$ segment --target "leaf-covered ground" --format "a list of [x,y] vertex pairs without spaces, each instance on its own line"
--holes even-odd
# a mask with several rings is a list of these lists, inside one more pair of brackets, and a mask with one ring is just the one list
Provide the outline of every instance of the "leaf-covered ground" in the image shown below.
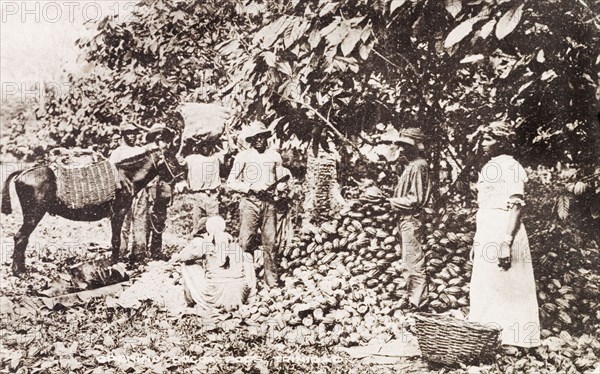
[[[565,331],[544,340],[542,347],[525,355],[521,353],[516,356],[503,355],[491,366],[450,369],[429,365],[420,359],[405,359],[393,365],[378,365],[364,363],[323,345],[284,341],[273,336],[268,328],[252,327],[233,318],[224,323],[203,320],[196,316],[172,317],[165,308],[147,301],[137,308],[127,309],[106,301],[105,297],[82,296],[62,305],[47,305],[38,298],[39,293],[52,288],[61,277],[66,277],[71,266],[84,262],[90,262],[107,257],[110,233],[107,220],[94,223],[73,222],[57,217],[46,216],[31,237],[27,255],[28,274],[21,278],[11,277],[10,268],[13,236],[21,222],[19,208],[13,199],[15,214],[2,217],[2,261],[0,269],[0,352],[1,372],[41,373],[50,372],[114,373],[127,372],[151,373],[164,371],[214,373],[319,372],[323,373],[464,372],[505,372],[518,371],[555,372],[588,372],[598,366],[599,343],[596,336],[585,334],[571,335]],[[183,235],[189,227],[189,207],[183,196],[177,198],[171,208],[165,240],[165,251],[168,255],[180,249],[185,242]],[[128,269],[128,273],[135,277],[147,268],[143,265],[136,269]],[[231,207],[235,206],[234,201],[224,204]]]
[[[110,231],[107,219],[94,223],[74,222],[58,217],[46,216],[32,235],[27,253],[28,274],[20,278],[13,277],[10,271],[13,236],[22,221],[18,207],[11,216],[2,216],[2,261],[0,273],[0,294],[2,318],[0,324],[1,372],[39,373],[56,372],[110,373],[115,372],[163,372],[167,371],[224,373],[309,372],[367,373],[372,372],[424,372],[428,366],[420,360],[409,360],[397,365],[367,365],[332,350],[307,346],[286,345],[272,341],[266,331],[241,327],[224,331],[228,327],[203,321],[198,316],[171,317],[164,308],[148,302],[136,309],[127,309],[116,306],[107,306],[104,297],[72,300],[67,307],[59,304],[50,309],[38,297],[39,293],[52,287],[60,275],[67,276],[69,266],[108,257]],[[181,233],[187,228],[187,216],[171,211],[177,222],[169,222],[170,231],[165,234],[165,252],[170,253],[182,247]],[[142,268],[129,270],[130,274],[142,272]],[[179,201],[175,205],[177,209],[183,204]]]

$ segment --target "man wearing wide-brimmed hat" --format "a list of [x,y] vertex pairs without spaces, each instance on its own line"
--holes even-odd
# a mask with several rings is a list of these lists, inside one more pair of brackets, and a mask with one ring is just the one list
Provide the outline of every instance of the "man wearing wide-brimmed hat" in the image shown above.
[[[164,233],[167,216],[167,210],[172,198],[172,186],[168,183],[157,176],[145,189],[148,199],[149,206],[147,218],[148,233],[147,240],[147,247],[152,258],[159,258],[162,253],[162,233]],[[146,135],[146,141],[149,145],[153,144],[164,151],[169,151],[175,138],[175,132],[164,124],[159,122],[154,124],[148,131]]]
[[278,285],[278,274],[274,251],[276,238],[276,210],[273,198],[274,188],[278,180],[282,175],[282,159],[279,153],[266,147],[272,132],[263,123],[256,121],[241,132],[243,137],[252,147],[241,152],[234,159],[233,166],[227,181],[227,186],[234,191],[240,192],[244,195],[240,202],[240,223],[239,244],[245,251],[252,251],[256,248],[249,248],[252,237],[260,227],[261,233],[264,258],[264,278],[267,285],[272,287]]
[[[130,262],[136,262],[146,257],[159,258],[162,252],[162,234],[164,230],[167,216],[167,209],[172,197],[172,188],[170,184],[162,180],[158,176],[136,195],[133,201],[131,210],[126,217],[123,224],[122,249],[128,254]],[[138,147],[145,151],[148,147],[158,147],[164,150],[168,150],[175,137],[175,132],[162,123],[155,123],[145,135],[146,147]]]
[[423,144],[424,136],[419,128],[408,128],[399,132],[395,130],[387,132],[381,139],[385,143],[389,144],[392,150],[386,157],[390,161],[394,161],[400,165],[402,170],[393,196],[389,201],[393,209],[399,213],[399,228],[402,245],[403,275],[407,284],[407,295],[403,298],[401,308],[406,310],[414,310],[419,308],[422,296],[426,286],[426,279],[424,269],[424,256],[422,248],[422,240],[421,223],[419,219],[419,214],[429,199],[431,190],[428,162],[420,155],[420,150],[424,149]]

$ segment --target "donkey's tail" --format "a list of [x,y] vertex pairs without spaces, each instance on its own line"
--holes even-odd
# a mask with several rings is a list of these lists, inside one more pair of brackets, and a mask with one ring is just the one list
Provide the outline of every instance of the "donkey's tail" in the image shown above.
[[8,176],[6,180],[2,191],[2,195],[1,212],[4,214],[11,214],[12,212],[10,192],[9,186],[12,179],[17,176],[21,174],[24,170],[19,170],[12,173]]

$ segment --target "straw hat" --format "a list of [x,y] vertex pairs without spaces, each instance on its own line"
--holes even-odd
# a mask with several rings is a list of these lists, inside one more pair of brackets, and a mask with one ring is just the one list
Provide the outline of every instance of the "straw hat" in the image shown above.
[[418,128],[406,128],[401,131],[400,136],[399,142],[415,146],[422,143],[425,138],[425,136],[422,131]]
[[507,122],[501,121],[495,121],[491,122],[487,128],[487,132],[494,137],[502,139],[502,138],[512,140],[516,135],[515,131],[514,126]]
[[271,134],[271,130],[268,129],[265,124],[259,121],[253,121],[247,128],[243,130],[242,135],[243,139],[247,141],[250,141],[252,137],[253,138],[261,134]]
[[155,123],[148,131],[146,135],[146,140],[147,142],[151,142],[155,140],[157,136],[162,135],[166,135],[171,137],[172,138],[174,137],[174,133],[172,129],[168,128],[165,124],[161,123]]

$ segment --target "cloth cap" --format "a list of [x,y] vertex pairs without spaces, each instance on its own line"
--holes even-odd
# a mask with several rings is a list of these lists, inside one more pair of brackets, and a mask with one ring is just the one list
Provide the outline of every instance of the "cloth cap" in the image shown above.
[[258,135],[268,133],[270,136],[271,132],[272,131],[268,129],[265,124],[259,121],[254,121],[244,130],[243,131],[243,136],[242,136],[244,140],[248,141],[252,138]]
[[139,130],[139,128],[130,123],[125,123],[120,126],[119,131],[121,133],[134,132],[138,132]]
[[509,123],[502,121],[495,121],[488,124],[482,125],[478,127],[476,131],[467,137],[470,143],[476,142],[481,136],[486,134],[491,136],[502,141],[512,142],[516,136],[514,126]]

